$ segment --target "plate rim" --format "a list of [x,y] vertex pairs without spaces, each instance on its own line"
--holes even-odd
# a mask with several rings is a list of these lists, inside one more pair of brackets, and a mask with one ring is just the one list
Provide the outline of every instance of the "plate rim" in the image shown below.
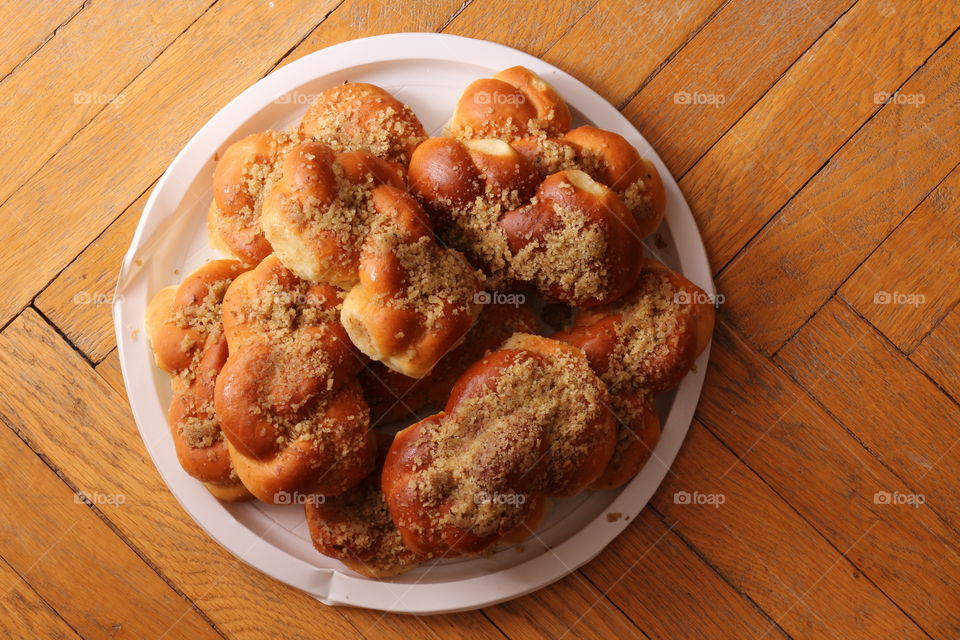
[[[146,449],[169,490],[196,524],[219,545],[259,571],[306,592],[327,604],[355,606],[402,613],[437,614],[476,609],[523,596],[571,574],[599,554],[640,514],[669,471],[689,429],[702,387],[710,346],[698,358],[695,368],[681,381],[663,427],[664,435],[655,449],[657,464],[651,459],[638,476],[625,486],[605,511],[627,515],[612,523],[602,513],[560,544],[523,563],[485,575],[457,581],[412,585],[357,577],[332,569],[312,566],[262,539],[237,521],[205,517],[201,510],[208,500],[192,498],[177,489],[178,479],[173,477],[169,461],[160,457],[157,445],[151,445],[139,411],[138,390],[133,387],[129,361],[135,349],[144,346],[130,335],[128,317],[132,313],[122,293],[137,274],[136,254],[144,242],[181,202],[208,158],[194,149],[205,149],[211,136],[226,123],[257,113],[276,98],[307,83],[338,72],[368,64],[409,59],[427,59],[495,68],[523,65],[546,77],[570,104],[596,122],[629,136],[660,171],[668,197],[668,224],[675,241],[681,272],[712,295],[715,289],[704,245],[692,214],[673,177],[656,152],[623,114],[587,85],[566,72],[530,54],[497,43],[447,34],[407,32],[358,38],[323,48],[277,69],[247,88],[213,115],[187,142],[161,176],[147,201],[120,270],[113,309],[119,359],[130,406]],[[174,186],[172,176],[186,174],[192,177]],[[169,207],[166,216],[152,212],[164,202]]]

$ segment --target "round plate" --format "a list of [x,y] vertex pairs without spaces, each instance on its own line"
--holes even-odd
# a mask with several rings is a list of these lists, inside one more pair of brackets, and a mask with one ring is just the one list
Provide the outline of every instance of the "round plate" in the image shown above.
[[666,222],[648,244],[649,252],[712,294],[714,289],[705,252],[691,212],[664,164],[633,126],[608,102],[572,76],[530,55],[497,44],[448,35],[413,33],[378,36],[350,41],[315,52],[272,73],[234,99],[202,127],[173,161],[149,198],[122,267],[113,311],[121,363],[129,399],[146,448],[169,488],[194,520],[225,548],[260,571],[307,592],[326,603],[421,614],[472,609],[515,598],[562,578],[594,557],[637,516],[665,476],[687,432],[700,392],[709,350],[701,355],[696,366],[674,393],[657,398],[664,432],[649,463],[631,483],[617,490],[590,493],[554,501],[554,508],[533,538],[485,557],[434,562],[387,581],[371,581],[312,548],[301,507],[254,503],[220,503],[179,467],[165,418],[170,396],[169,378],[155,367],[142,322],[148,301],[161,287],[180,282],[183,276],[217,254],[208,246],[205,228],[215,157],[232,142],[253,132],[294,126],[316,93],[346,80],[368,82],[384,87],[413,108],[431,134],[438,136],[463,88],[473,80],[515,65],[527,66],[553,85],[569,104],[576,125],[588,123],[620,133],[656,164],[667,190]]

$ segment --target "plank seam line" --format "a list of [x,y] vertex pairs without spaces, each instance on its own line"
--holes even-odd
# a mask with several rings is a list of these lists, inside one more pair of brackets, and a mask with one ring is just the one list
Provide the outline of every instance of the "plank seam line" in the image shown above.
[[597,0],[588,8],[567,28],[542,49],[542,54],[536,57],[540,58],[548,52],[562,39],[569,33],[589,14],[600,4],[600,0]]
[[440,33],[444,31],[448,25],[454,21],[466,8],[472,4],[474,0],[463,0],[459,8],[455,10],[451,16],[439,27],[435,31],[436,33]]
[[[74,131],[66,141],[61,145],[12,191],[0,204],[0,210],[16,195],[22,191],[51,161],[58,157],[60,153],[76,139],[79,134],[87,129],[112,103],[105,103],[103,107],[91,115],[89,119]],[[167,49],[171,46],[213,7],[218,0],[215,0],[176,36],[146,65],[115,93],[119,95],[125,91],[144,73],[151,68]]]
[[[84,0],[76,10],[46,36],[41,41],[36,47],[32,50],[6,74],[0,80],[0,84],[4,83],[6,80],[14,74],[24,65],[52,39],[69,23],[82,11],[89,6],[91,0]],[[18,22],[23,23],[18,18]]]
[[[846,282],[852,278],[859,270],[881,247],[930,197],[952,174],[960,168],[960,162],[942,176],[936,184],[931,187],[903,217],[868,253],[838,284],[833,291],[773,352],[769,354],[771,359],[775,358],[787,344],[791,343],[800,332],[826,305],[833,297],[837,297],[849,304],[840,291]],[[910,355],[895,345],[898,352],[906,356]],[[871,322],[857,312],[866,321],[873,327]],[[949,309],[941,320],[949,313]]]
[[[714,279],[718,279],[727,268],[742,255],[751,244],[780,214],[822,171],[860,132],[866,126],[888,105],[883,104],[865,119],[824,161],[794,192],[735,253],[721,268],[714,272]],[[899,92],[906,84],[925,68],[931,58],[937,54],[953,37],[960,29],[959,25],[929,54],[919,66],[915,69],[898,85],[893,93]]]
[[[622,608],[614,599],[609,592],[612,588],[605,591],[586,573],[585,568],[591,563],[587,563],[574,571],[582,580],[595,589],[597,593],[622,615],[643,637],[652,640],[651,636],[641,627],[639,623]],[[618,580],[632,571],[634,567],[632,565]],[[594,609],[600,600],[599,599],[591,605],[590,609]],[[577,620],[574,626],[582,622],[582,618]],[[574,629],[571,625],[570,630]],[[601,552],[605,551],[606,547]]]
[[[675,524],[672,530],[678,539],[736,593],[740,596],[766,620],[786,638],[790,640],[794,640],[792,635],[785,630],[770,614],[743,589],[738,586],[691,541],[679,531],[679,527]],[[649,505],[651,510],[664,524],[669,526],[667,519],[651,501]]]
[[856,0],[845,9],[801,52],[797,55],[756,99],[748,105],[723,132],[700,154],[691,162],[686,170],[675,179],[678,183],[715,147],[721,139],[757,106],[786,76],[790,71],[824,36],[828,34],[845,15],[856,6],[860,0]]
[[687,35],[682,42],[678,45],[660,62],[653,69],[628,96],[619,103],[615,108],[619,111],[625,109],[631,101],[671,63],[707,25],[713,21],[733,0],[723,0],[700,24],[694,27]]
[[330,16],[346,2],[346,0],[341,0],[332,8],[312,27],[308,30],[304,36],[297,41],[284,53],[279,57],[276,61],[261,77],[261,79],[265,77],[271,73],[297,48],[313,34]]
[[847,561],[853,567],[881,594],[895,607],[900,611],[931,640],[935,640],[931,634],[927,632],[925,628],[896,601],[873,580],[870,575],[840,549],[816,524],[789,501],[757,470],[752,467],[745,457],[740,459],[737,452],[722,439],[720,435],[711,428],[703,416],[698,415],[694,417],[733,455],[739,457],[739,463],[751,471],[758,479],[819,536],[828,545]]
[[907,355],[912,359],[913,354],[919,349],[930,335],[940,327],[943,323],[954,311],[960,304],[960,298],[953,302],[936,322],[932,323],[931,327],[927,330],[919,340],[917,344]]
[[[65,343],[71,347],[92,369],[95,369],[96,365],[80,348],[69,339],[63,331],[46,316],[43,312],[33,305],[32,304],[28,307],[39,315],[47,325],[55,331]],[[22,312],[17,316],[22,315]]]
[[[88,504],[88,508],[129,548],[168,585],[168,587],[196,612],[216,633],[226,640],[228,639],[202,609],[182,591],[119,529],[101,509],[94,504]],[[77,496],[80,491],[79,487],[60,469],[32,443],[25,433],[16,427],[5,414],[0,413],[0,419],[52,472]]]
[[[34,593],[37,597],[49,611],[50,613],[64,623],[64,625],[72,631],[78,640],[82,640],[83,636],[79,632],[60,612],[55,609],[42,593],[35,588],[27,579],[26,576],[15,568],[12,563],[2,556],[0,556],[0,561],[9,568],[30,591]],[[12,592],[13,588],[12,586],[5,595],[0,596],[4,600]]]

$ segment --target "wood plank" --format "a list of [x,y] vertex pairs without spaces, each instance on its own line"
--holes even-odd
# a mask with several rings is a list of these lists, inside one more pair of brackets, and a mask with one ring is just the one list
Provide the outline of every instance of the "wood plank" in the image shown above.
[[859,132],[736,258],[718,279],[718,286],[726,295],[726,311],[735,326],[766,353],[772,353],[823,304],[858,265],[957,164],[960,145],[960,86],[954,81],[960,72],[960,37],[954,36],[902,89],[901,96],[923,97],[923,105],[889,103]]
[[64,640],[81,638],[40,597],[23,579],[14,572],[7,563],[0,560],[0,600],[0,635],[11,640],[34,640],[41,637],[50,640]]
[[392,2],[373,3],[362,0],[346,0],[301,43],[277,65],[283,66],[312,52],[346,40],[388,33],[426,31],[435,31],[442,27],[462,6],[466,0],[439,0],[404,4],[402,8]]
[[[194,602],[227,636],[238,638],[315,638],[318,627],[324,630],[324,638],[354,638],[357,631],[335,610],[248,567],[211,540],[185,513],[164,484],[146,454],[125,401],[31,309],[26,310],[0,333],[0,383],[5,389],[0,401],[0,414],[24,435],[31,445],[88,494],[124,494],[124,505],[101,504],[100,509],[117,529]],[[282,606],[250,607],[251,597],[263,602],[282,602]],[[71,438],[63,438],[63,425],[71,425]]]
[[[796,59],[822,35],[837,18],[853,4],[850,0],[833,0],[811,3],[804,0],[785,0],[777,3],[764,0],[733,0],[724,6],[712,20],[684,46],[630,102],[623,111],[652,145],[676,177],[683,176],[698,159],[765,93]],[[675,29],[671,26],[663,31],[670,33]]]
[[127,99],[102,111],[2,206],[0,215],[29,219],[30,225],[6,225],[0,228],[0,243],[5,247],[0,266],[7,275],[5,295],[0,303],[0,324],[14,315],[22,306],[150,185],[199,126],[219,108],[260,77],[334,7],[334,1],[315,2],[301,1],[266,3],[216,3],[126,88]]
[[957,374],[960,369],[960,305],[958,304],[909,357],[937,382],[956,401],[960,401],[960,378]]
[[37,297],[33,304],[61,330],[68,339],[94,362],[102,360],[116,345],[112,314],[112,307],[118,275],[123,258],[129,246],[146,202],[153,188],[145,192],[132,204],[93,242],[50,283]]
[[485,613],[510,640],[527,640],[568,637],[585,640],[602,640],[617,638],[624,640],[647,637],[592,584],[588,582],[578,571],[550,586],[525,597],[484,609]]
[[771,630],[769,621],[716,574],[703,560],[698,557],[648,508],[593,561],[583,568],[583,573],[643,630],[652,638],[670,638],[674,640],[689,638],[732,638],[784,637],[775,627]]
[[698,0],[680,3],[667,0],[642,0],[638,1],[614,0],[597,4],[553,45],[542,56],[544,60],[558,66],[587,84],[614,105],[621,105],[633,95],[642,81],[649,77],[668,56],[682,45],[712,14],[721,4],[721,0]]
[[[0,85],[0,104],[5,106],[4,117],[0,122],[0,157],[16,156],[17,162],[0,163],[0,202],[4,201],[58,151],[81,128],[102,111],[116,109],[115,101],[124,102],[133,97],[125,90],[127,85],[188,27],[210,4],[209,0],[194,0],[172,3],[163,11],[157,11],[153,3],[121,0],[105,0],[91,3]],[[31,219],[28,211],[21,211],[24,222]]]
[[0,3],[0,41],[5,45],[0,50],[0,78],[7,76],[32,53],[42,46],[60,25],[69,20],[83,5],[83,0],[54,0],[47,2]]
[[878,491],[909,493],[910,489],[870,454],[781,370],[754,349],[724,322],[721,313],[711,352],[711,361],[698,411],[698,418],[745,463],[922,628],[933,637],[954,637],[960,630],[960,538],[926,505],[917,508],[901,505],[879,504],[873,498]]
[[905,362],[901,354],[844,303],[834,297],[778,354],[775,360],[815,398],[915,492],[922,494],[928,506],[960,531],[960,445],[960,433],[948,427],[960,425],[960,407],[941,392],[921,371]]
[[596,4],[598,0],[569,0],[553,3],[527,3],[510,0],[475,0],[441,30],[446,33],[487,40],[507,45],[537,56],[541,55]]
[[[0,474],[0,496],[6,506],[0,513],[0,554],[65,621],[84,638],[157,638],[165,635],[211,639],[221,637],[206,621],[121,539],[6,425],[0,425],[0,466],[17,472]],[[99,507],[106,501],[116,502],[116,509],[129,508],[126,495],[116,488],[94,492],[80,484],[79,488]],[[23,499],[24,487],[29,487],[30,499]]]
[[97,373],[120,395],[125,398],[126,394],[119,358],[118,350],[115,348],[95,367]]
[[719,270],[744,245],[860,126],[879,109],[876,93],[895,90],[960,23],[960,5],[932,0],[888,0],[889,17],[881,20],[876,3],[859,2],[849,11],[794,64],[770,91],[738,121],[683,178],[680,184],[694,212],[714,267]]
[[846,301],[904,352],[912,352],[923,338],[941,321],[960,298],[960,168],[954,168],[951,173],[856,270],[843,284],[839,293]]
[[717,568],[736,588],[752,599],[791,637],[924,638],[928,637],[824,538],[745,465],[737,465],[735,456],[698,421],[694,421],[679,455],[652,502],[679,536],[695,547],[713,567]]

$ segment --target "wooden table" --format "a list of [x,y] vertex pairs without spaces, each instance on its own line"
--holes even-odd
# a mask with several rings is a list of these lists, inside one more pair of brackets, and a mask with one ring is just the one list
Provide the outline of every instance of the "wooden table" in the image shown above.
[[[0,308],[0,492],[0,632],[15,638],[627,638],[960,638],[960,306],[960,33],[960,3],[944,0],[667,0],[623,1],[443,0],[424,2],[179,0],[175,2],[34,0],[0,6],[0,150],[0,269],[4,282]],[[377,33],[420,30],[487,38],[528,51],[574,74],[621,108],[660,153],[691,203],[723,296],[706,385],[691,432],[668,478],[641,517],[594,561],[555,585],[519,600],[481,611],[421,619],[325,606],[252,570],[216,545],[185,515],[147,458],[123,394],[109,306],[119,263],[152,186],[178,150],[227,101],[273,69],[334,42]]]

